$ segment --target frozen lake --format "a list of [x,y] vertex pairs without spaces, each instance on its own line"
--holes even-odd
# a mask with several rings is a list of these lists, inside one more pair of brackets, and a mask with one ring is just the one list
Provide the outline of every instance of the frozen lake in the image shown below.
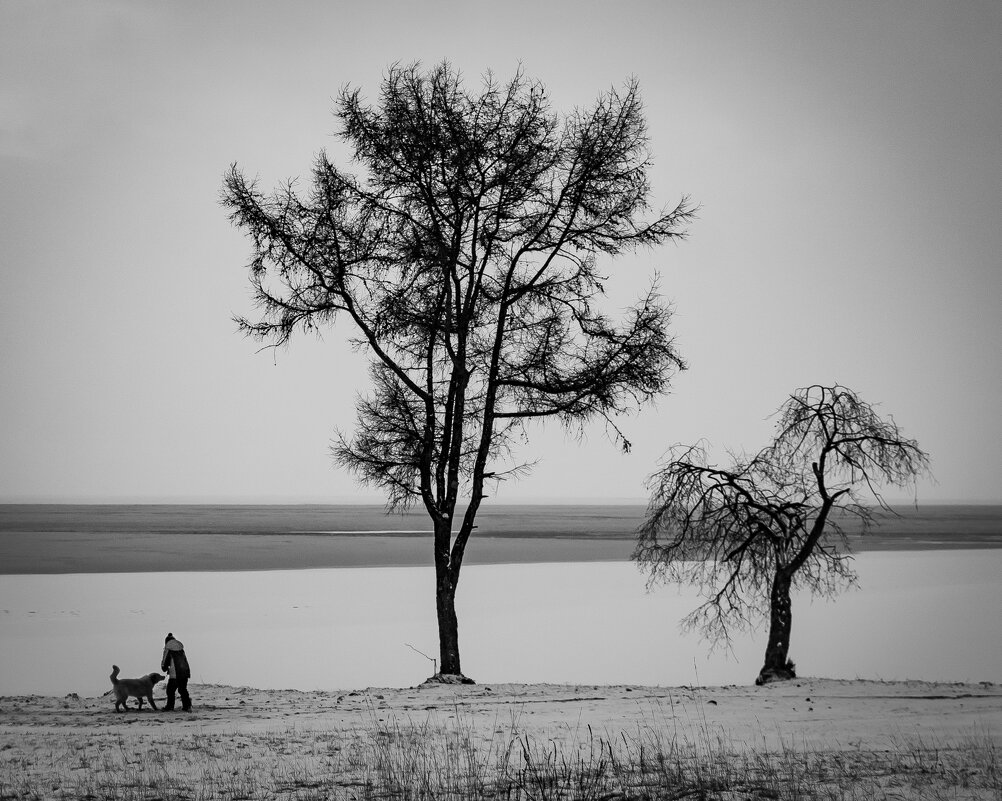
[[[13,575],[0,577],[0,694],[98,695],[106,690],[112,662],[130,677],[157,670],[165,632],[172,631],[184,642],[193,667],[193,683],[220,683],[268,688],[333,689],[415,685],[432,673],[432,663],[407,646],[437,657],[432,569],[406,567],[224,572]],[[463,672],[480,682],[683,685],[751,684],[760,667],[766,633],[738,636],[731,652],[713,652],[695,635],[681,635],[677,622],[697,604],[690,589],[662,588],[646,593],[643,577],[630,562],[466,566],[458,593]],[[861,585],[831,602],[796,599],[791,654],[802,676],[1002,682],[1002,549],[862,552],[856,559]]]

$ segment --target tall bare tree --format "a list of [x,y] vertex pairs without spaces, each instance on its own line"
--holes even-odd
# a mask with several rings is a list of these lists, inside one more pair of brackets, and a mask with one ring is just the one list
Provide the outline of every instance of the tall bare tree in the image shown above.
[[706,600],[683,621],[683,626],[700,630],[714,643],[727,642],[732,628],[745,629],[768,617],[769,632],[764,661],[757,683],[794,677],[795,670],[789,654],[792,619],[791,591],[799,587],[828,597],[855,581],[847,530],[866,532],[874,523],[876,511],[890,510],[879,490],[881,486],[907,487],[929,471],[929,457],[914,440],[906,439],[892,418],[882,419],[870,405],[844,386],[812,386],[796,390],[779,410],[773,442],[753,457],[737,458],[726,468],[707,464],[707,455],[702,445],[671,448],[663,466],[649,478],[651,498],[633,556],[653,582],[689,583],[700,588]]
[[342,89],[335,106],[340,138],[350,146],[361,177],[341,171],[322,152],[316,160],[311,190],[302,198],[291,184],[266,196],[233,165],[225,180],[223,203],[254,244],[250,275],[261,318],[238,320],[244,332],[271,343],[286,343],[295,331],[349,321],[353,342],[371,353],[372,392],[358,403],[354,436],[339,433],[334,452],[338,462],[365,483],[385,490],[390,510],[421,502],[432,522],[442,679],[462,681],[455,597],[464,555],[488,481],[520,469],[512,454],[529,421],[553,417],[570,427],[598,419],[625,449],[630,445],[613,419],[664,392],[673,373],[684,366],[667,332],[671,310],[655,285],[616,322],[599,307],[604,294],[600,260],[681,237],[693,211],[686,199],[657,212],[648,205],[650,153],[637,83],[601,95],[593,107],[560,117],[552,111],[543,85],[519,73],[506,84],[485,75],[479,92],[468,92],[455,69],[445,62],[425,72],[418,65],[390,68],[374,105],[367,104],[358,89]]

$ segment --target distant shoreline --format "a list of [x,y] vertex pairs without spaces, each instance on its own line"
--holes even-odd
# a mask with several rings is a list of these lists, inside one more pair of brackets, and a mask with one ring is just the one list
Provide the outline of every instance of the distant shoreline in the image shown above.
[[[430,533],[423,511],[387,516],[379,506],[83,505],[27,505],[0,505],[0,574],[36,574],[259,570],[325,568],[431,566],[432,560]],[[482,509],[476,531],[467,551],[467,564],[621,561],[630,559],[636,529],[645,514],[641,505],[496,505]],[[1002,506],[958,505],[901,509],[901,517],[891,517],[866,537],[851,536],[853,550],[916,550],[1002,547]]]

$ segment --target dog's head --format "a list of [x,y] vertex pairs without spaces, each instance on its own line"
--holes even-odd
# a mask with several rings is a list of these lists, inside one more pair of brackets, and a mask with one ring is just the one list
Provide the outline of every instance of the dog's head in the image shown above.
[[165,680],[165,676],[158,673],[150,673],[147,678],[153,686],[164,680]]

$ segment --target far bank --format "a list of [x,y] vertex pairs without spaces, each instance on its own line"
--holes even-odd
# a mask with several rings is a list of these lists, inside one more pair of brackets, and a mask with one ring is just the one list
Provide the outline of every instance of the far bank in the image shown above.
[[[421,566],[432,564],[429,525],[421,509],[391,516],[375,505],[168,505],[0,504],[0,574],[92,573]],[[467,555],[469,565],[628,560],[645,508],[641,505],[497,505],[483,506]],[[898,508],[867,536],[850,538],[856,551],[1002,547],[1002,505],[932,505]]]

